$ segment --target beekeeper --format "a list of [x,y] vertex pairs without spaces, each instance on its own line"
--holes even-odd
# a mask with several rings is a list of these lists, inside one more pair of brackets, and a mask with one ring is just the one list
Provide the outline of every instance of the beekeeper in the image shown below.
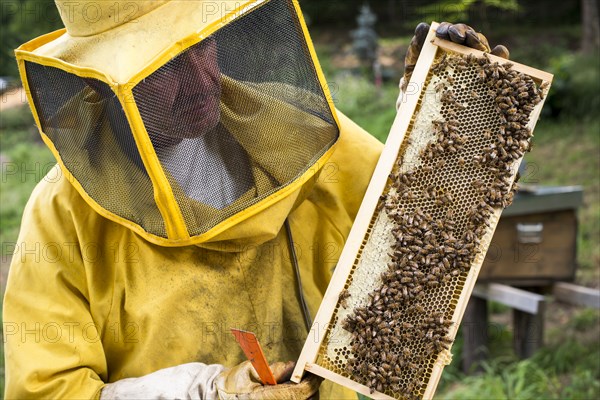
[[[321,380],[309,374],[299,385],[288,382],[292,366],[306,339],[311,317],[319,306],[381,150],[381,144],[334,108],[296,2],[285,0],[237,2],[177,1],[56,1],[66,28],[27,42],[16,51],[19,67],[35,120],[59,165],[36,187],[26,207],[7,285],[3,313],[6,363],[6,398],[238,398],[255,399],[309,398],[318,391]],[[280,385],[263,387],[229,330],[233,327],[256,332]],[[484,39],[466,26],[443,24],[439,33],[456,41],[490,50]],[[409,73],[428,27],[420,24],[407,58]],[[320,391],[322,398],[356,398],[352,392],[324,383]]]

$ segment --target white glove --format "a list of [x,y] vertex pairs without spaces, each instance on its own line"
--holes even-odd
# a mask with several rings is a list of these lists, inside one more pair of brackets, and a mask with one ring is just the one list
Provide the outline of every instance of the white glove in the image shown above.
[[100,400],[133,399],[167,399],[190,400],[212,400],[218,398],[217,391],[214,382],[216,377],[225,369],[223,365],[215,364],[190,363],[164,369],[141,377],[124,379],[107,385],[101,390]]

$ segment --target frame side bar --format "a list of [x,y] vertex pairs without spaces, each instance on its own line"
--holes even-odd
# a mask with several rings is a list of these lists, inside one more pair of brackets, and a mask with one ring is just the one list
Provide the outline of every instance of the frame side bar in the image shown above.
[[[419,87],[416,92],[405,95],[406,100],[401,107],[402,112],[398,113],[392,126],[384,148],[376,167],[343,250],[316,316],[307,340],[299,357],[294,371],[291,380],[297,383],[302,379],[306,365],[315,363],[322,342],[327,333],[329,324],[338,301],[340,293],[343,289],[356,259],[360,247],[363,241],[371,219],[374,213],[380,196],[384,189],[397,158],[406,133],[411,123],[421,93],[424,89],[424,83],[437,51],[437,46],[428,46],[422,50],[410,82]],[[435,26],[431,27],[426,40],[431,41],[435,36]]]

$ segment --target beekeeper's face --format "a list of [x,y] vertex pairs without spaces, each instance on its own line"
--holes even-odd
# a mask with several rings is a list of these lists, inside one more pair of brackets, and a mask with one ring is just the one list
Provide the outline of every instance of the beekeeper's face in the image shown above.
[[136,98],[144,99],[145,119],[145,126],[150,137],[155,146],[168,145],[178,143],[184,138],[192,138],[199,137],[207,133],[217,125],[220,119],[220,106],[221,86],[220,71],[218,66],[216,42],[209,38],[199,45],[192,48],[176,57],[158,71],[152,74],[139,84],[136,90]]

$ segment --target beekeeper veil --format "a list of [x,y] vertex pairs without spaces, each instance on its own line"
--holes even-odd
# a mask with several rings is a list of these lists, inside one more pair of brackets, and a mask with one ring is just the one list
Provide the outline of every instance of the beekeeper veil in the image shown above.
[[335,112],[296,0],[272,0],[241,2],[163,1],[70,2],[56,0],[66,29],[45,35],[21,46],[16,52],[22,79],[42,137],[57,158],[63,171],[87,202],[102,215],[128,227],[155,243],[166,245],[182,245],[202,242],[280,201],[317,173],[332,151],[339,134]]

